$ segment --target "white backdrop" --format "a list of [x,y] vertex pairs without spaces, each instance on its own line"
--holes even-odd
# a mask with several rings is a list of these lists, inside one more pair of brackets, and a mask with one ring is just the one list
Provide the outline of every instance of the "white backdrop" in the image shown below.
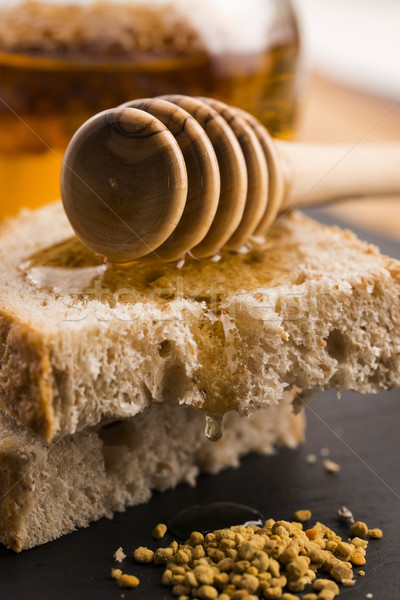
[[294,0],[303,26],[308,59],[318,70],[343,83],[395,99],[400,99],[400,0]]

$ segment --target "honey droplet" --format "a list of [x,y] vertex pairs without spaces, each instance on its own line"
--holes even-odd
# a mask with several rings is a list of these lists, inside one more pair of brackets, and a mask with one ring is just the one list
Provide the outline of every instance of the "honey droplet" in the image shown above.
[[217,441],[222,438],[223,432],[223,416],[207,415],[206,414],[205,435],[210,441]]

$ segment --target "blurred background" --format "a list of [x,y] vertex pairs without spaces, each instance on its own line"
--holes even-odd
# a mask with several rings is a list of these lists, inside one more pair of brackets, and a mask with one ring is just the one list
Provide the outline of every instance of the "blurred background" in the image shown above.
[[377,95],[385,96],[396,100],[400,98],[400,38],[399,34],[400,18],[400,2],[395,0],[313,0],[295,0],[295,4],[301,23],[303,35],[303,47],[311,67],[338,82]]
[[[359,142],[388,141],[400,141],[400,37],[398,33],[400,25],[400,2],[395,0],[294,0],[301,27],[305,64],[310,75],[303,99],[303,106],[298,125],[298,136],[309,141],[347,142],[351,145]],[[398,198],[374,198],[341,202],[326,209],[330,214],[400,241],[400,203]]]
[[[15,214],[23,206],[34,207],[59,197],[58,180],[63,151],[74,132],[92,114],[134,98],[170,93],[212,96],[250,111],[262,121],[275,136],[322,142],[345,142],[350,146],[359,142],[400,140],[400,35],[400,2],[395,0],[212,0],[12,0],[1,0],[0,8],[0,217]],[[326,209],[332,213],[400,240],[398,224],[400,215],[398,198],[343,202]]]

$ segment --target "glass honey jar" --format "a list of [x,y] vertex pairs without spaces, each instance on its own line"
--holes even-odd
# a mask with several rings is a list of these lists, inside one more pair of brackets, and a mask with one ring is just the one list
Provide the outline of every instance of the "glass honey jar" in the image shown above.
[[291,138],[294,131],[298,97],[300,52],[298,27],[290,0],[115,0],[3,0],[0,10],[0,218],[17,213],[21,207],[36,207],[59,197],[59,175],[64,150],[74,132],[89,117],[102,110],[116,106],[131,99],[166,94],[182,94],[213,97],[248,111],[260,119],[276,137]]

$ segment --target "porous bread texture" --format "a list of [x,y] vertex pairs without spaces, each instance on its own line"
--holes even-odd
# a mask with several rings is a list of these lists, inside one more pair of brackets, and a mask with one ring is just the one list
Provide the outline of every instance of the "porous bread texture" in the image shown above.
[[51,444],[15,425],[4,414],[0,416],[0,541],[17,552],[57,538],[104,516],[111,517],[114,511],[122,511],[127,507],[147,501],[153,490],[166,490],[185,480],[193,485],[200,471],[216,473],[227,467],[237,467],[241,456],[250,452],[272,454],[275,445],[294,447],[303,440],[304,424],[303,412],[295,415],[292,410],[293,394],[287,393],[280,405],[261,410],[252,417],[244,418],[233,412],[226,414],[224,438],[217,442],[209,442],[204,435],[204,415],[190,407],[171,406],[166,403],[152,406],[140,415],[128,420],[115,422],[97,431],[80,432]]
[[[280,401],[284,391],[294,385],[306,390],[332,387],[370,393],[400,385],[400,263],[380,254],[377,248],[361,241],[351,232],[324,226],[294,211],[274,227],[266,239],[246,257],[226,254],[220,262],[200,261],[194,271],[196,277],[235,279],[235,286],[219,296],[219,314],[213,313],[203,299],[179,294],[160,303],[149,294],[132,303],[126,302],[117,294],[112,304],[95,297],[83,298],[41,290],[28,282],[20,266],[31,254],[68,238],[73,234],[59,202],[31,212],[26,212],[1,226],[0,237],[0,408],[19,422],[48,440],[95,425],[105,418],[112,420],[136,415],[152,404],[167,401],[190,405],[217,414],[233,408],[243,415]],[[244,264],[250,277],[244,279]]]

